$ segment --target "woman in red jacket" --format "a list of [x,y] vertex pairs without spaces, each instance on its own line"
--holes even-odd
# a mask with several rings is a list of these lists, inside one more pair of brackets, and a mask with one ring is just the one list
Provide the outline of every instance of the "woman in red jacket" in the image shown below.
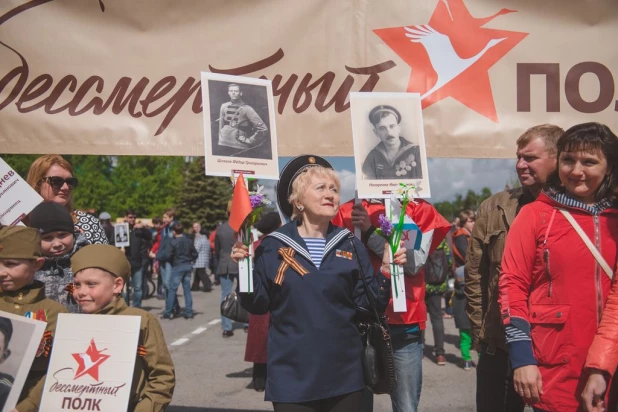
[[587,353],[596,332],[612,282],[578,232],[578,226],[615,272],[618,232],[618,210],[616,206],[618,175],[618,138],[605,126],[595,122],[573,126],[561,136],[557,145],[558,171],[549,179],[549,186],[536,201],[522,208],[510,230],[506,242],[499,285],[500,302],[514,378],[515,390],[538,411],[577,411],[580,404],[579,396],[586,381],[582,373]]

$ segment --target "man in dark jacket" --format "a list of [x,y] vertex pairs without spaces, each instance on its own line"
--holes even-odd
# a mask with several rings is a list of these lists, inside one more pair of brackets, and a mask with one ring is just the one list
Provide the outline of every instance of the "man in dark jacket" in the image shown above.
[[166,298],[165,312],[162,317],[164,319],[173,319],[173,315],[174,307],[177,301],[177,290],[182,283],[185,302],[184,318],[189,319],[194,317],[192,309],[191,280],[191,276],[193,263],[198,257],[198,253],[193,244],[193,241],[184,234],[184,228],[182,223],[178,222],[173,226],[174,236],[171,240],[171,263],[172,269],[170,281],[170,290]]
[[[125,220],[129,225],[130,232],[129,241],[129,246],[125,247],[125,254],[131,265],[131,284],[133,292],[133,307],[141,308],[142,303],[144,274],[146,273],[149,258],[148,254],[152,240],[152,234],[149,229],[145,228],[141,222],[136,223],[136,214],[132,209],[128,209],[125,214]],[[129,297],[128,294],[124,297],[129,306]]]
[[556,142],[564,130],[557,126],[546,124],[529,128],[517,141],[517,159],[516,170],[522,187],[497,193],[484,201],[479,208],[466,259],[465,293],[467,300],[467,312],[471,325],[473,347],[481,353],[477,368],[477,412],[521,412],[524,408],[523,400],[513,389],[513,372],[510,367],[508,353],[498,300],[498,281],[507,232],[520,209],[537,198],[549,177],[556,167]]
[[[174,236],[173,228],[177,222],[175,219],[175,209],[169,208],[163,213],[162,222],[163,227],[159,233],[160,243],[155,257],[159,261],[160,267],[160,275],[162,279],[164,292],[164,296],[166,300],[170,292],[170,285],[172,273],[171,256],[171,250],[170,243]],[[174,316],[176,317],[181,316],[182,312],[176,296],[174,296],[175,300],[174,309]]]
[[[221,286],[221,303],[228,294],[232,292],[234,279],[238,277],[238,264],[233,261],[230,256],[232,248],[238,237],[227,221],[217,228],[215,239],[215,253],[218,263],[216,270],[216,274],[219,278]],[[223,334],[223,338],[233,336],[232,325],[232,320],[221,315]],[[228,204],[228,215],[231,208],[231,200]]]

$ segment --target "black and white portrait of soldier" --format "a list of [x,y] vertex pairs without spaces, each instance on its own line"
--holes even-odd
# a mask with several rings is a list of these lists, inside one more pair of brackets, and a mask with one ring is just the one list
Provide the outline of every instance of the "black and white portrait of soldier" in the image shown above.
[[269,126],[268,100],[266,87],[258,85],[225,82],[214,80],[209,80],[209,90],[213,155],[265,159],[272,159],[272,153]]
[[401,135],[401,126],[402,116],[396,108],[390,105],[380,105],[373,108],[368,115],[369,120],[373,128],[373,133],[379,138],[379,142],[369,153],[363,162],[362,169],[364,179],[369,180],[422,179],[423,175],[419,145],[413,143]]

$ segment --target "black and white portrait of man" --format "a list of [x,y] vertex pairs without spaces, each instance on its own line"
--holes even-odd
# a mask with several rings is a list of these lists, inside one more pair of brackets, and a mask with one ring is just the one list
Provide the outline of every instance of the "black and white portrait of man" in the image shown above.
[[400,124],[402,120],[401,114],[395,107],[388,105],[380,105],[373,108],[368,115],[369,120],[373,127],[373,132],[381,141],[372,149],[363,162],[362,171],[365,179],[371,180],[392,179],[419,179],[423,177],[419,145],[414,144],[402,136]]

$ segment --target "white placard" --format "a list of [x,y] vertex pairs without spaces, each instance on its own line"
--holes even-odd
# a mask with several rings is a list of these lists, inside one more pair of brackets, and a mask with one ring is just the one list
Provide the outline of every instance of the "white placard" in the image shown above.
[[126,247],[130,246],[130,229],[128,223],[119,223],[114,225],[114,231],[115,247]]
[[[252,229],[250,232],[249,257],[240,260],[238,264],[239,276],[239,291],[242,293],[253,293],[253,260],[254,250],[253,246],[254,238],[254,233]],[[240,234],[239,233],[238,238],[239,242],[244,242]]]
[[59,314],[54,342],[40,410],[43,411],[88,410],[84,405],[97,405],[98,409],[93,407],[89,410],[111,411],[124,411],[128,409],[140,330],[140,317],[134,316],[94,315],[78,314]]
[[[362,236],[362,232],[360,228],[358,226],[354,226],[354,236],[358,238],[360,240]],[[355,205],[362,205],[362,203],[358,196],[358,190],[355,190],[354,206]]]
[[[391,269],[391,287],[393,306],[393,312],[407,312],[407,304],[403,266],[393,264],[393,255],[392,250],[389,246]],[[385,211],[391,222],[396,226],[396,222],[398,222],[401,211],[401,208],[397,201],[391,203],[391,199],[385,199]]]
[[205,160],[205,175],[222,176],[229,176],[233,173],[242,173],[251,177],[277,180],[279,175],[276,128],[275,123],[275,107],[271,81],[267,80],[206,72],[201,72]]
[[428,174],[427,159],[420,94],[414,93],[352,92],[350,96],[350,102],[356,175],[356,184],[360,198],[386,198],[399,189],[399,183],[411,184],[415,185],[414,194],[416,198],[431,198]]
[[44,199],[20,176],[3,160],[0,157],[0,224],[7,226],[12,226],[17,224],[39,204]]
[[42,356],[43,347],[39,350],[41,339],[44,333],[46,325],[45,321],[32,319],[2,311],[0,311],[0,335],[3,351],[0,355],[3,359],[0,365],[0,385],[9,386],[8,382],[13,382],[7,397],[0,397],[0,411],[5,412],[11,411],[16,406],[33,361],[36,355]]

